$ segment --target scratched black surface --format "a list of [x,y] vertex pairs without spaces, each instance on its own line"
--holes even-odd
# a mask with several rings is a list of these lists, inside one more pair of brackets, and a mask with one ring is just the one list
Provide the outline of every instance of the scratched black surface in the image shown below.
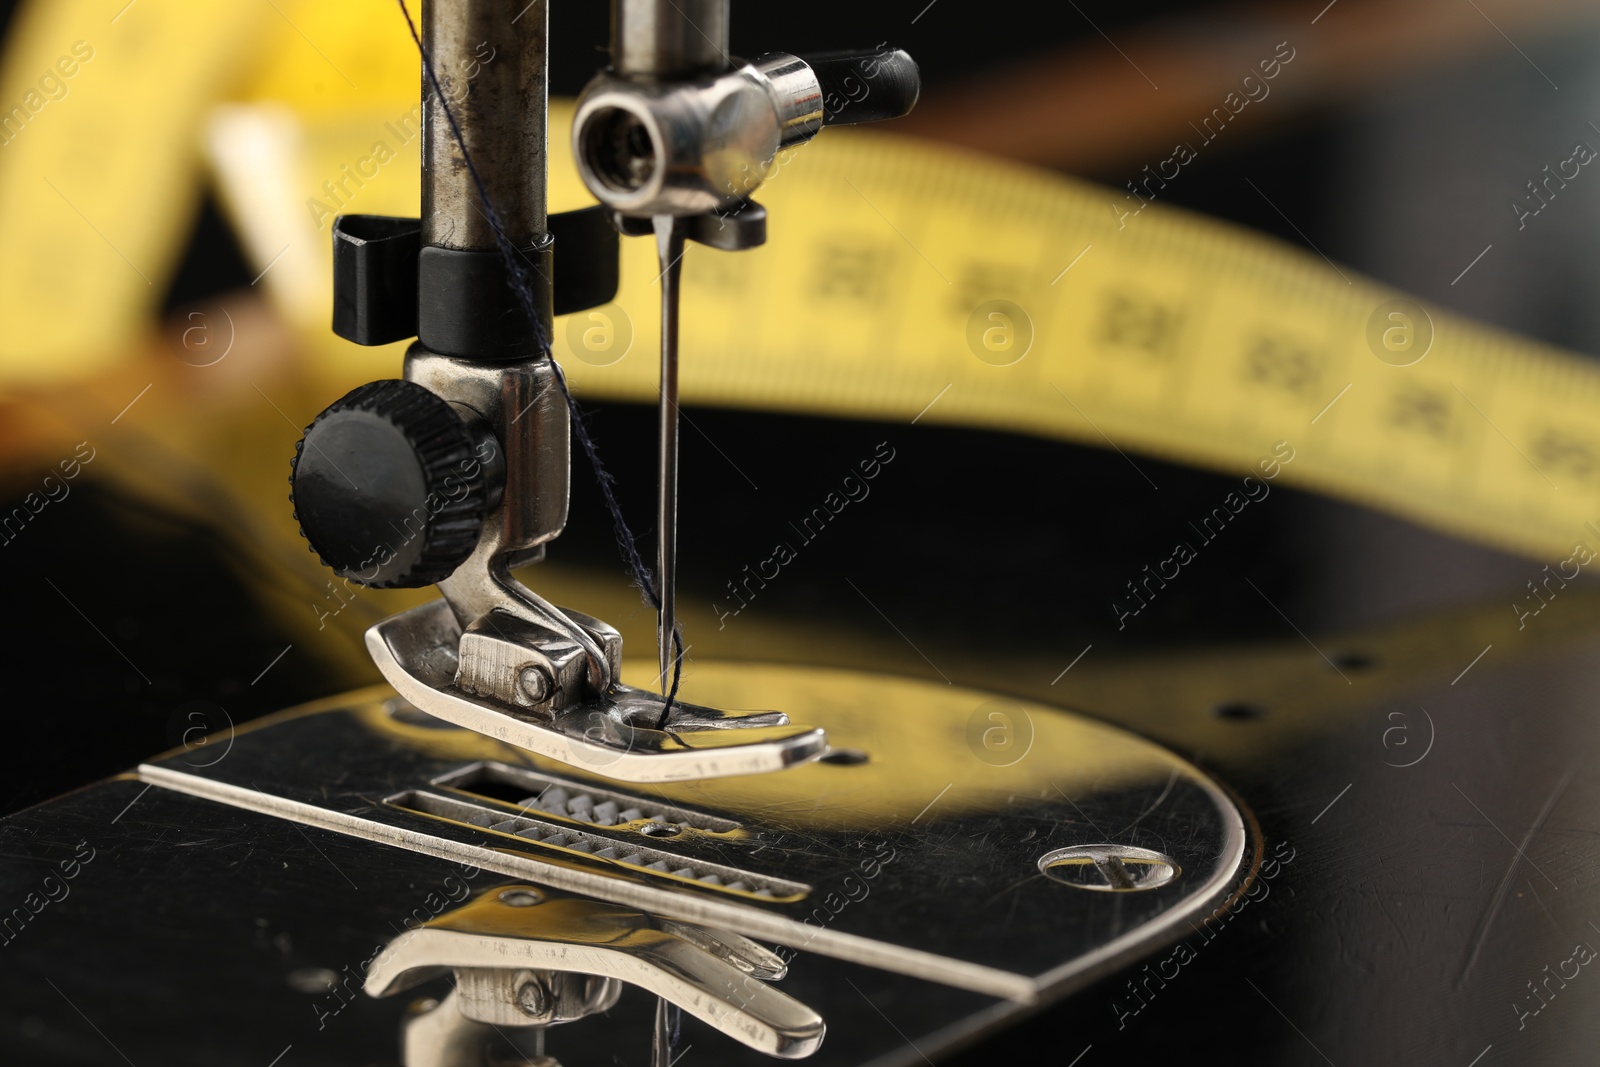
[[[307,994],[290,987],[289,974],[312,967],[352,976],[413,916],[428,917],[430,894],[460,898],[465,884],[478,894],[509,878],[284,822],[122,780],[89,788],[7,819],[0,827],[0,899],[20,908],[34,892],[37,912],[7,928],[0,949],[0,1060],[8,1064],[253,1067],[394,1064],[404,1004],[449,990],[442,980],[394,998],[374,1001],[352,979],[349,995]],[[936,1033],[990,1008],[990,999],[834,961],[806,956],[795,963],[782,988],[825,1012],[831,1035],[813,1061],[820,1067],[884,1055],[897,1064],[921,1059],[885,1019],[892,1016],[911,1040],[937,1048]],[[566,1063],[648,1063],[651,1001],[635,989],[606,1015],[551,1029],[548,1050]],[[700,1062],[751,1064],[770,1062],[687,1018],[682,1042]],[[61,862],[80,858],[66,881]]]
[[[1294,856],[1264,892],[1218,929],[1187,938],[1194,957],[1180,964],[1169,949],[953,1061],[967,1067],[1025,1054],[1047,1042],[1062,1065],[1091,1045],[1081,1064],[1157,1061],[1158,1056],[1201,1053],[1251,1065],[1474,1064],[1593,1065],[1600,1047],[1600,962],[1564,964],[1600,947],[1600,770],[1600,721],[1595,717],[1596,641],[1590,636],[1557,653],[1503,670],[1487,658],[1457,683],[1423,687],[1271,760],[1239,762],[1215,752],[1216,769],[1253,803],[1269,846],[1286,841]],[[1382,732],[1403,723],[1391,713],[1410,712],[1411,744],[1382,747]],[[1428,735],[1418,708],[1427,708],[1437,729],[1432,751],[1413,767]]]
[[[1600,1010],[1600,977],[1592,963],[1572,974],[1575,945],[1600,946],[1598,726],[1593,708],[1595,638],[1568,630],[1529,656],[1481,660],[1457,681],[1426,682],[1334,722],[1310,740],[1264,757],[1244,743],[1250,731],[1273,732],[1291,710],[1281,706],[1237,724],[1238,752],[1219,746],[1205,760],[1253,806],[1271,855],[1292,856],[1235,915],[1185,940],[1193,956],[1170,947],[952,1060],[968,1064],[1051,1049],[1051,1062],[1141,1061],[1203,1044],[1242,1064],[1490,1063],[1591,1064]],[[449,875],[451,865],[152,791],[115,820],[143,786],[117,781],[11,817],[0,829],[0,891],[12,907],[82,840],[97,850],[61,902],[49,904],[3,948],[3,1031],[34,1063],[122,1063],[85,1015],[137,1063],[264,1063],[293,1043],[293,1063],[380,1063],[397,1018],[394,1005],[357,1002],[319,1031],[311,1002],[282,984],[288,969],[359,962],[424,887]],[[932,1019],[947,1021],[983,1001],[854,969],[849,975],[876,1007],[846,989],[828,962],[803,958],[786,988],[833,1007],[829,1062],[866,1062],[874,1052],[917,1058],[896,1028],[923,1045]],[[1414,716],[1412,749],[1381,743],[1398,709],[1427,709],[1434,743],[1414,767],[1426,739]],[[624,1004],[607,1024],[617,1036],[649,1015]]]

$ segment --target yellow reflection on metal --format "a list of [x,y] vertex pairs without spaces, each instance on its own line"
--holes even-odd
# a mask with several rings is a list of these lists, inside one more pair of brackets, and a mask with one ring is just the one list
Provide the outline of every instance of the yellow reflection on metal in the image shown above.
[[[684,684],[684,700],[734,710],[782,709],[794,719],[826,728],[832,746],[866,753],[865,762],[835,763],[826,759],[776,773],[648,786],[651,797],[717,812],[783,811],[783,820],[814,828],[868,830],[885,823],[916,820],[936,805],[942,815],[994,810],[997,796],[1061,797],[1092,785],[1097,792],[1167,782],[1174,774],[1196,774],[1187,762],[1122,730],[1036,702],[1003,699],[1003,720],[991,719],[997,699],[992,694],[898,677],[794,666],[701,662]],[[603,779],[604,769],[554,763],[472,732],[405,724],[375,702],[361,705],[356,712],[369,728],[443,759],[491,760],[528,765],[569,777]],[[628,661],[624,674],[646,682],[647,663]],[[614,782],[613,788],[633,792],[644,787]]]

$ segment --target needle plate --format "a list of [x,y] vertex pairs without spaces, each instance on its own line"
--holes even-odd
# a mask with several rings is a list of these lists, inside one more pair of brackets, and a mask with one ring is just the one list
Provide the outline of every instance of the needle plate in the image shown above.
[[691,699],[722,707],[783,706],[825,729],[836,749],[821,760],[778,773],[645,785],[621,782],[422,716],[383,687],[281,714],[240,731],[225,759],[194,767],[183,752],[143,765],[138,774],[155,785],[748,936],[1016,1001],[1051,998],[1168,939],[1237,890],[1254,860],[1241,813],[1215,783],[1187,762],[1129,733],[1072,713],[959,688],[857,673],[765,665],[699,664],[685,688]]

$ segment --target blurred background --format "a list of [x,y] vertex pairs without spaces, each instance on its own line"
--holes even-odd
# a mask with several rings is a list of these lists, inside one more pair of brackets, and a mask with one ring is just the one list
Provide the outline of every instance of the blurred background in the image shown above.
[[[127,768],[195,727],[228,725],[378,679],[359,642],[365,626],[420,598],[412,592],[339,591],[296,535],[287,498],[288,463],[301,427],[349,387],[398,372],[401,346],[359,351],[326,332],[326,246],[281,241],[266,220],[295,214],[318,183],[284,177],[296,150],[322,175],[365,153],[373,114],[400,121],[416,103],[416,59],[392,2],[259,0],[74,3],[1,2],[0,105],[28,109],[0,149],[0,514],[28,506],[34,517],[1,547],[13,730],[0,781],[0,811],[11,811]],[[973,426],[704,405],[685,409],[682,581],[691,658],[801,659],[927,677],[1052,700],[1130,725],[1216,770],[1245,796],[1273,838],[1291,809],[1297,829],[1350,777],[1330,770],[1313,802],[1295,779],[1308,762],[1342,760],[1319,731],[1358,724],[1366,758],[1407,685],[1444,685],[1485,643],[1536,658],[1587,649],[1600,612],[1580,578],[1560,621],[1524,648],[1511,610],[1544,564],[1351,502],[1279,485],[1124,633],[1108,609],[1129,577],[1170,549],[1169,531],[1213,507],[1239,475],[1136,454],[1153,492],[1112,448]],[[1600,349],[1600,179],[1581,172],[1534,218],[1512,208],[1583,140],[1600,145],[1600,13],[1576,0],[1379,0],[1047,5],[916,0],[870,5],[818,0],[804,10],[735,2],[736,53],[896,43],[919,59],[926,89],[918,109],[888,132],[1101,184],[1115,199],[1283,41],[1296,51],[1282,77],[1160,192],[1160,202],[1238,224],[1453,312],[1589,358]],[[1556,777],[1528,767],[1591,747],[1591,677],[1579,655],[1551,668],[1521,667],[1456,712],[1457,738],[1512,721],[1531,754],[1494,792],[1532,821]],[[653,644],[651,615],[630,587],[589,471],[575,464],[570,527],[528,582],[551,597],[618,623],[633,648]],[[742,566],[768,555],[772,532],[808,510],[882,440],[898,454],[867,506],[851,509],[735,621],[721,629],[710,605]],[[652,537],[655,411],[635,384],[611,390],[579,377],[579,394],[641,540]],[[606,5],[555,0],[551,93],[572,98],[605,59]],[[387,189],[351,197],[352,210],[415,212],[414,144]],[[1154,1047],[1218,1007],[1203,997],[1144,1032]],[[73,455],[82,468],[46,506],[24,503]],[[1301,865],[1335,884],[1361,842]],[[1456,862],[1471,870],[1503,841],[1485,831]],[[1321,690],[1332,668],[1356,676],[1357,695]],[[1279,1063],[1320,1062],[1287,1034]],[[1403,1033],[1398,1013],[1374,1032]]]

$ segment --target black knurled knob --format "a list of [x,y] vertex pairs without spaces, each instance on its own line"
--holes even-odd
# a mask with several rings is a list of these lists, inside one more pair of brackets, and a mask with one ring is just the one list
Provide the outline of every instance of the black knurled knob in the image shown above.
[[421,385],[401,380],[383,380],[360,386],[327,408],[306,428],[291,465],[291,499],[302,534],[323,563],[342,576],[368,587],[421,587],[444,580],[470,555],[478,541],[489,499],[485,464],[465,423],[447,402]]

